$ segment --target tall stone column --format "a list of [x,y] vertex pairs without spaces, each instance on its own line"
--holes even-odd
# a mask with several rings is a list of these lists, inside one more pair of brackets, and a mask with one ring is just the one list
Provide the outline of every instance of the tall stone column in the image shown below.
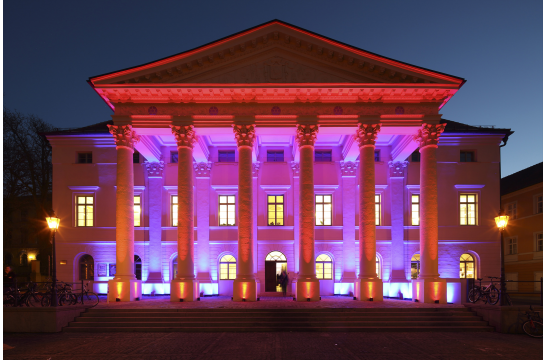
[[343,295],[354,291],[353,285],[356,280],[355,253],[356,255],[355,240],[355,228],[356,192],[356,181],[357,167],[356,163],[350,161],[340,163],[341,169],[343,192],[343,205],[343,269],[341,281],[343,287],[346,287],[340,290]]
[[258,269],[258,243],[257,239],[258,235],[257,221],[258,217],[257,211],[258,207],[258,176],[261,164],[258,160],[253,165],[253,178],[252,182],[253,200],[253,208],[256,209],[256,216],[253,216],[253,270],[254,276],[256,283],[256,292],[258,295],[261,291],[260,286],[260,281],[257,275]]
[[252,156],[253,146],[255,139],[255,129],[253,124],[233,125],[239,156],[239,162],[238,166],[239,176],[238,207],[238,247],[237,274],[236,278],[233,282],[233,301],[257,301],[257,290],[253,262],[254,241],[253,230],[253,193]]
[[359,145],[360,153],[360,161],[359,165],[360,177],[359,202],[359,250],[360,272],[359,277],[355,284],[355,296],[358,300],[365,301],[383,301],[383,287],[382,280],[376,275],[376,236],[375,213],[375,164],[374,155],[376,138],[380,130],[380,124],[370,124],[360,123],[355,138]]
[[314,182],[313,172],[314,158],[314,146],[318,130],[318,125],[307,125],[298,124],[297,129],[296,140],[298,144],[300,153],[300,176],[299,180],[300,184],[299,199],[299,273],[296,286],[296,301],[316,301],[320,300],[320,285],[319,281],[316,277],[315,254],[315,225]]
[[414,138],[419,144],[421,157],[420,162],[420,273],[418,279],[412,281],[413,293],[413,299],[422,302],[430,303],[435,302],[446,303],[446,280],[439,277],[438,266],[438,202],[437,179],[437,164],[436,153],[440,134],[444,131],[445,124],[422,124],[422,127]]
[[162,225],[161,221],[162,217],[162,197],[163,179],[164,161],[154,162],[144,162],[148,177],[148,206],[149,212],[148,217],[149,221],[148,225],[149,229],[149,242],[148,277],[145,283],[149,288],[149,294],[164,294],[162,270]]
[[299,163],[294,161],[290,163],[292,169],[293,179],[293,200],[294,228],[293,232],[294,240],[293,246],[294,254],[294,273],[290,275],[291,284],[291,288],[292,294],[296,294],[297,279],[299,270],[299,205],[299,197],[300,183],[299,179],[300,171]]
[[408,297],[410,293],[409,288],[410,282],[407,278],[405,263],[406,265],[404,239],[404,224],[406,204],[407,199],[404,195],[404,183],[405,169],[408,163],[407,161],[394,162],[390,160],[389,165],[391,200],[391,270],[389,292],[389,297],[399,297],[401,293],[404,297]]
[[199,297],[199,284],[194,275],[194,193],[193,189],[194,185],[193,175],[193,147],[197,139],[192,125],[186,126],[170,126],[177,143],[178,155],[178,227],[177,231],[178,263],[178,273],[177,278],[171,280],[171,286],[170,297],[172,302],[185,301],[196,301]]
[[197,279],[199,282],[200,291],[207,295],[213,295],[218,293],[212,284],[210,269],[210,245],[209,241],[210,233],[209,229],[210,223],[210,182],[211,168],[212,164],[209,162],[201,162],[194,165],[196,181],[196,198],[197,204],[196,208],[197,220],[197,259],[196,263],[197,267]]
[[134,144],[140,140],[132,129],[132,125],[108,125],[109,131],[115,138],[117,154],[116,201],[116,274],[114,278],[108,282],[109,291],[108,296],[109,300],[131,301],[141,297],[141,281],[137,280],[134,273],[134,177],[133,162]]

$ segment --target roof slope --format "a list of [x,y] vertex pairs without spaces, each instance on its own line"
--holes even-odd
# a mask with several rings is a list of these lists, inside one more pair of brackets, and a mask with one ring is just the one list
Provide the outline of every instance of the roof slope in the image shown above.
[[505,177],[501,179],[500,186],[500,193],[502,196],[543,182],[543,162],[542,162]]

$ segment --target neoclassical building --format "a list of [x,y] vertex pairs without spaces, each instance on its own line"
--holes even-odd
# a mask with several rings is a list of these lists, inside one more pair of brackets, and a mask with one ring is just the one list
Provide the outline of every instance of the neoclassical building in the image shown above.
[[351,295],[362,301],[381,301],[383,296],[411,298],[423,302],[460,302],[463,278],[500,274],[500,237],[493,221],[500,207],[499,186],[500,150],[512,131],[490,127],[476,127],[442,119],[440,111],[466,80],[380,56],[279,21],[275,20],[203,46],[150,63],[90,78],[88,82],[113,112],[111,120],[83,128],[47,134],[53,149],[53,208],[62,221],[57,237],[58,278],[67,281],[92,280],[95,290],[109,295],[110,300],[132,301],[146,294],[170,294],[172,301],[193,301],[204,295],[230,295],[234,301],[255,301],[258,297],[279,292],[278,276],[283,269],[290,275],[289,291],[297,301],[318,301],[322,295]]

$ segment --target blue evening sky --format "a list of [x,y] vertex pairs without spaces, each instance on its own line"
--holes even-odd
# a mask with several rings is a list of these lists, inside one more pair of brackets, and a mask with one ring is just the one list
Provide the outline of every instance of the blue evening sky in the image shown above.
[[277,1],[96,1],[4,1],[4,68],[3,99],[5,107],[36,115],[60,128],[84,126],[110,119],[111,111],[86,82],[89,77],[145,63],[190,49],[276,18],[326,36],[384,56],[467,79],[467,83],[441,111],[444,118],[473,125],[494,125],[513,129],[515,133],[502,150],[502,175],[506,176],[543,160],[543,57],[542,2],[538,0],[490,1]]

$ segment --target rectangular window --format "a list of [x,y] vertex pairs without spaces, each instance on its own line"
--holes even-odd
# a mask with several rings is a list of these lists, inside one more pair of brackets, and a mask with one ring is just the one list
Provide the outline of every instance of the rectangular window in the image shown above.
[[315,150],[315,162],[331,162],[332,160],[332,151],[330,150]]
[[235,196],[231,195],[230,196],[220,195],[219,198],[219,226],[235,226]]
[[476,225],[476,219],[477,213],[476,209],[477,203],[476,204],[477,194],[460,194],[460,225]]
[[536,251],[541,252],[539,251],[543,251],[543,233],[538,233],[540,234],[536,234]]
[[178,163],[178,152],[176,151],[171,151],[170,156],[170,163]]
[[284,195],[268,195],[268,220],[267,222],[269,226],[284,226],[284,221],[283,217],[284,213]]
[[236,263],[232,262],[234,263],[220,263],[220,280],[232,280],[236,279]]
[[172,197],[171,195],[171,226],[175,227],[178,226],[178,197],[177,195],[173,195]]
[[140,156],[139,152],[135,150],[133,154],[133,163],[137,163],[136,164],[140,163]]
[[134,226],[136,227],[140,227],[141,225],[141,198],[139,194],[138,196],[134,196]]
[[268,150],[267,153],[267,162],[284,162],[284,151],[282,150]]
[[420,205],[419,203],[420,195],[413,195],[415,194],[411,195],[411,225],[415,226],[419,226],[419,221]]
[[374,161],[376,162],[380,162],[380,150],[375,150],[374,153]]
[[94,200],[93,196],[77,196],[76,200],[77,204],[76,207],[77,217],[76,226],[81,227],[88,227],[93,226],[94,222]]
[[218,153],[218,162],[235,162],[235,151],[233,150],[219,150]]
[[507,215],[510,217],[510,220],[516,219],[517,217],[517,203],[515,202],[507,205],[507,209],[506,214]]
[[536,210],[538,214],[541,213],[543,213],[543,196],[538,196],[537,199],[537,206]]
[[88,164],[92,163],[92,153],[90,152],[87,152],[83,153],[78,153],[78,163],[83,164]]
[[414,151],[411,155],[411,162],[420,162],[420,153],[418,149]]
[[332,195],[315,195],[315,201],[316,221],[315,225],[320,226],[328,226],[332,225]]
[[316,276],[318,279],[327,280],[331,280],[332,278],[332,262],[316,262]]
[[474,162],[475,160],[475,153],[472,151],[461,151],[460,154],[460,162]]
[[518,253],[517,243],[517,239],[515,238],[510,238],[512,239],[508,239],[508,253],[509,255],[513,255]]
[[380,226],[381,224],[381,195],[376,194],[375,197],[375,224],[376,226]]

